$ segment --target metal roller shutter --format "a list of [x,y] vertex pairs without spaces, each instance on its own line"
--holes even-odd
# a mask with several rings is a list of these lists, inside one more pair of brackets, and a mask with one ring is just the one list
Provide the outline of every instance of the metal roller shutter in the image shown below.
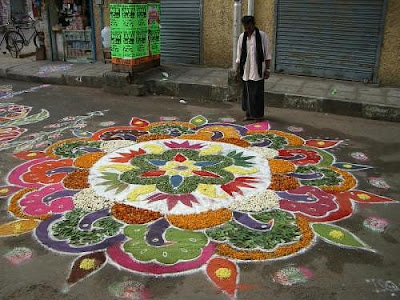
[[376,64],[382,28],[385,0],[278,0],[277,13],[276,60],[276,71],[285,73],[362,81],[373,81]]
[[201,0],[161,0],[161,58],[163,63],[173,63],[196,64],[200,64],[201,38]]

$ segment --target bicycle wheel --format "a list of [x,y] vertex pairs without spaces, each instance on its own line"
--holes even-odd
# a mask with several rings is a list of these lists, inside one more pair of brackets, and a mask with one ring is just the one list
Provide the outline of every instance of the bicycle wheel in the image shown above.
[[12,57],[18,57],[18,55],[24,46],[24,39],[20,33],[15,31],[11,31],[7,32],[6,40],[7,48],[9,50]]
[[39,34],[40,33],[36,32],[33,38],[33,41],[36,48],[39,48],[40,44]]

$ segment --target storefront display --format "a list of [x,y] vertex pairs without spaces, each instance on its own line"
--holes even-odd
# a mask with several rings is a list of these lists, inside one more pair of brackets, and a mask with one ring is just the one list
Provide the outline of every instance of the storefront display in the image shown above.
[[92,57],[92,49],[91,34],[90,30],[64,30],[64,38],[66,54],[66,60],[71,62],[74,61],[82,62],[87,61],[91,61]]
[[53,30],[58,32],[57,34],[62,35],[63,41],[63,56],[61,59],[71,62],[88,62],[92,61],[93,53],[92,36],[91,31],[92,27],[90,15],[90,9],[89,0],[63,0],[58,2],[57,6],[58,14],[58,23]]

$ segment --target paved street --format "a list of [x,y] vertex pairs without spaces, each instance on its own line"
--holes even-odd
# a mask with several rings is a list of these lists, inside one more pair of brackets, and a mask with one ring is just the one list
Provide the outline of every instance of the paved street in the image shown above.
[[[195,101],[163,96],[132,97],[109,94],[100,89],[39,84],[0,79],[0,149],[3,155],[0,161],[0,173],[3,180],[0,184],[0,224],[19,222],[8,226],[0,225],[0,299],[230,299],[389,299],[400,297],[400,266],[399,259],[400,225],[399,221],[400,205],[393,201],[400,201],[400,123],[388,122],[288,109],[266,107],[267,121],[252,127],[242,122],[243,114],[238,103]],[[100,216],[77,210],[76,197],[86,186],[81,184],[83,173],[92,185],[99,179],[89,165],[84,167],[76,161],[84,155],[93,159],[99,145],[95,143],[75,145],[63,143],[44,153],[46,147],[65,139],[76,137],[89,137],[100,130],[97,139],[120,138],[148,142],[141,148],[132,148],[127,161],[123,156],[106,161],[108,154],[95,164],[109,175],[112,168],[128,174],[121,190],[137,184],[161,193],[150,196],[149,207],[141,206],[145,190],[131,190],[123,209],[129,204],[139,208],[128,216],[115,213],[115,205],[107,225],[95,224],[99,234],[81,236],[94,221],[108,216],[110,207],[102,206]],[[220,203],[244,200],[247,194],[254,195],[252,184],[259,193],[269,187],[277,206],[266,207],[267,213],[234,209]],[[169,146],[176,154],[170,162],[167,154],[162,156],[158,139],[177,138],[186,134],[188,142],[180,154],[177,140]],[[268,158],[269,168],[260,153],[250,160],[246,155],[248,146],[280,150],[278,156]],[[155,164],[149,169],[140,165],[129,165],[143,149],[150,149],[147,160]],[[192,191],[182,171],[193,170],[199,190]],[[248,127],[216,125],[208,131],[205,119],[191,119],[201,114],[211,123],[228,122]],[[112,181],[108,189],[99,188],[107,202],[118,187]],[[221,216],[208,217],[210,207],[226,212],[230,216],[223,221]],[[192,124],[152,124],[163,120],[176,119],[181,122],[192,120]],[[228,160],[237,164],[220,170],[215,166]],[[172,177],[165,185],[155,181],[157,177]],[[233,184],[237,178],[259,178],[251,181]],[[131,125],[135,128],[120,128],[118,132],[105,128]],[[232,151],[244,151],[245,155],[232,158]],[[76,223],[67,214],[71,210],[78,215]],[[230,176],[235,173],[234,181],[218,181]],[[205,195],[214,198],[207,207]],[[166,209],[174,216],[174,208],[179,216],[167,217]],[[224,199],[216,199],[223,190],[226,194]],[[141,167],[146,171],[139,176],[135,175]],[[193,163],[200,153],[204,160]],[[140,250],[134,241],[143,243]],[[173,253],[174,247],[184,253]],[[173,191],[168,195],[166,184]],[[175,169],[171,171],[166,166],[173,165]]]

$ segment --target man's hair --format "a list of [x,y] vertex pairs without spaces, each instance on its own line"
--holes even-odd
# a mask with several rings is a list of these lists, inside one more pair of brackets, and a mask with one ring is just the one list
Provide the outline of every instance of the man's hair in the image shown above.
[[243,25],[251,24],[255,25],[255,20],[254,16],[244,16],[241,21]]

